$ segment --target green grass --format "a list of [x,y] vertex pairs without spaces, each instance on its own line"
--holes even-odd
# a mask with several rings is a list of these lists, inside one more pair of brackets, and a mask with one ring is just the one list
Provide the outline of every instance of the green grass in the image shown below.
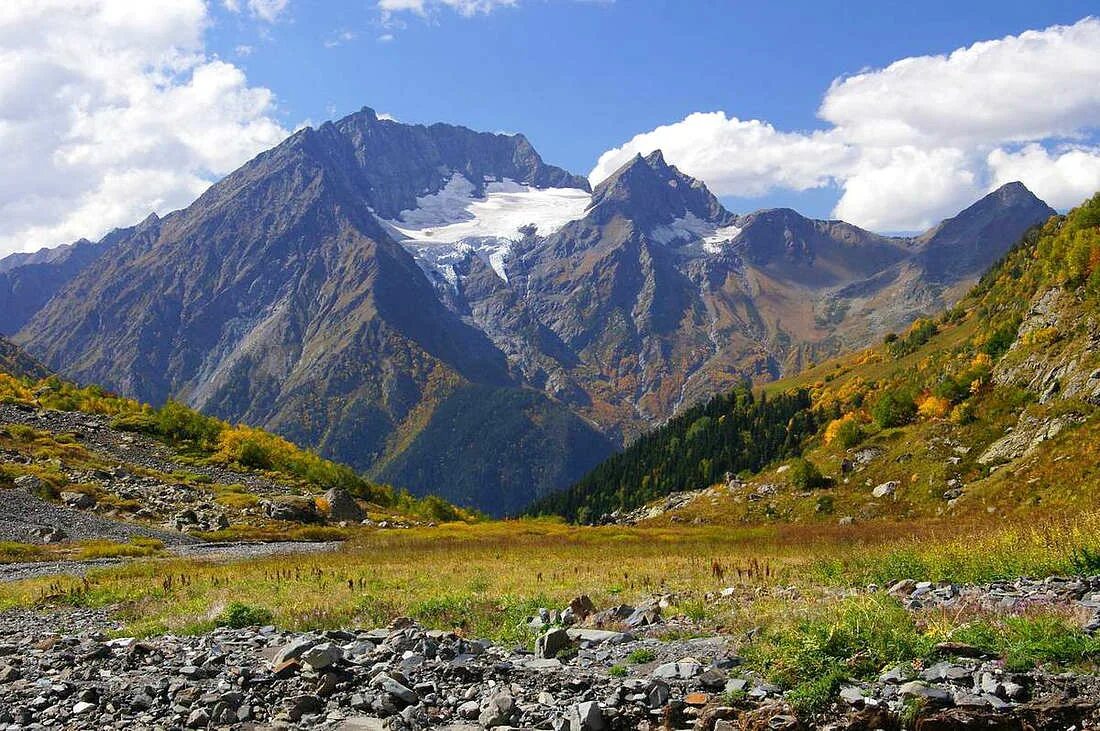
[[937,639],[919,630],[913,616],[894,599],[883,595],[868,595],[844,600],[824,608],[814,607],[811,614],[771,628],[741,651],[748,664],[791,692],[789,699],[794,707],[802,713],[812,714],[823,710],[846,678],[869,678],[885,667],[929,655]]
[[1007,669],[1013,671],[1025,671],[1041,664],[1064,666],[1091,664],[1100,656],[1100,638],[1087,635],[1081,627],[1065,617],[1052,614],[1035,616],[1025,616],[976,621],[959,628],[951,633],[951,639],[976,646],[1003,658]]
[[137,537],[126,543],[121,543],[110,541],[85,541],[75,544],[74,558],[80,560],[89,560],[103,558],[134,558],[154,556],[160,554],[163,550],[164,546],[162,541],[155,539]]
[[44,546],[8,541],[0,541],[0,563],[16,563],[43,560],[47,557],[47,552]]
[[264,608],[247,605],[239,602],[232,602],[220,613],[215,622],[220,626],[226,626],[234,628],[241,628],[253,626],[263,626],[268,624],[274,619],[271,611]]
[[632,664],[645,664],[656,660],[657,654],[654,650],[647,648],[639,648],[632,651],[627,657],[627,661]]

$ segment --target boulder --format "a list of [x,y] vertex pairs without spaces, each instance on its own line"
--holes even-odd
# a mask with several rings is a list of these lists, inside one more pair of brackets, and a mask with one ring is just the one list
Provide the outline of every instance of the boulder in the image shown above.
[[316,671],[324,669],[334,664],[342,659],[343,655],[341,648],[330,642],[316,645],[305,650],[300,657],[300,661],[305,665]]
[[95,507],[97,501],[92,496],[85,493],[77,492],[62,492],[60,497],[63,503],[70,507],[81,509],[90,509]]
[[893,495],[900,486],[900,481],[889,481],[877,485],[872,491],[872,496],[875,498],[880,498]]
[[266,517],[277,520],[307,523],[317,522],[319,518],[314,501],[308,498],[291,496],[287,496],[261,502],[261,506]]
[[668,680],[688,680],[693,678],[702,674],[703,670],[702,666],[698,661],[693,658],[684,658],[677,662],[664,664],[657,667],[653,672],[653,677]]
[[512,696],[506,693],[499,693],[489,698],[482,708],[478,720],[483,727],[490,728],[509,725],[516,713],[516,705]]
[[14,485],[18,488],[30,493],[39,493],[46,487],[46,483],[38,477],[34,475],[22,475],[14,480]]
[[561,651],[570,646],[571,640],[569,633],[565,630],[560,628],[556,628],[549,631],[539,637],[536,641],[536,655],[540,658],[548,659],[552,658],[556,658]]
[[598,703],[594,701],[587,701],[570,706],[566,713],[566,719],[569,724],[570,731],[602,731],[607,727]]
[[49,526],[43,526],[34,529],[33,534],[44,543],[48,544],[59,543],[68,539],[68,534],[59,527]]
[[328,518],[332,521],[341,521],[358,522],[364,519],[364,513],[354,498],[347,490],[340,488],[332,488],[323,495],[328,507]]

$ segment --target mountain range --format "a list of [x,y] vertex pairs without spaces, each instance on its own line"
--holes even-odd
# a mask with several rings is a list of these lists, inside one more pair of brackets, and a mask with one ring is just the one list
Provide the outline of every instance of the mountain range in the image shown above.
[[727,211],[705,185],[669,165],[659,152],[635,158],[591,190],[587,180],[545,163],[524,136],[480,133],[450,125],[405,125],[364,110],[338,121],[303,129],[212,186],[189,207],[92,241],[0,260],[0,329],[54,371],[158,404],[172,397],[218,417],[263,426],[386,481],[500,515],[516,513],[535,498],[569,484],[636,435],[696,401],[744,382],[771,380],[850,347],[858,347],[951,304],[1030,227],[1055,213],[1019,183],[1006,185],[929,231],[914,237],[885,237],[839,221],[814,221],[786,208],[739,215]]

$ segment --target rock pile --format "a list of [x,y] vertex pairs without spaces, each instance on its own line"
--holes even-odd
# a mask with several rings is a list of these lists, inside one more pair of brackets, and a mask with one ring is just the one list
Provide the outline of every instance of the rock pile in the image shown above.
[[[729,638],[714,636],[670,641],[639,635],[661,629],[664,619],[635,633],[580,625],[558,626],[566,611],[541,610],[530,622],[543,622],[536,652],[506,648],[451,632],[427,630],[408,619],[397,619],[384,629],[289,633],[271,627],[219,628],[199,637],[112,638],[119,630],[103,612],[83,610],[49,614],[9,611],[0,617],[0,728],[300,728],[407,731],[423,729],[479,730],[619,731],[841,728],[846,729],[898,728],[902,716],[918,709],[920,728],[1086,728],[1096,723],[1100,681],[1091,675],[1008,672],[1000,662],[969,656],[973,648],[944,645],[938,663],[890,667],[873,681],[843,687],[835,704],[812,723],[800,720],[788,704],[783,690],[744,668]],[[600,612],[591,606],[585,623],[627,614],[623,608]],[[659,599],[632,610],[659,613]],[[579,597],[568,608],[576,614],[590,603]],[[42,633],[43,626],[56,627],[58,634]]]

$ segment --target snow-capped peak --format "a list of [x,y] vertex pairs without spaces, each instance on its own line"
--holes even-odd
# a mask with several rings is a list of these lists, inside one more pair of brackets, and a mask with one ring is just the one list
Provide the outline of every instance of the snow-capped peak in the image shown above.
[[455,275],[452,264],[472,250],[489,263],[501,278],[507,281],[505,263],[513,243],[532,232],[546,237],[570,221],[580,218],[591,201],[591,195],[584,190],[572,188],[536,188],[507,179],[485,183],[483,197],[477,197],[476,186],[460,173],[454,173],[440,192],[417,198],[417,207],[402,211],[396,219],[383,221],[390,231],[417,259],[429,271],[434,270],[453,283]]
[[689,243],[702,240],[703,251],[709,254],[721,253],[723,247],[734,240],[740,233],[742,228],[736,225],[717,226],[713,223],[705,220],[689,211],[683,217],[675,219],[670,223],[656,226],[650,233],[650,237],[655,241],[662,244]]

